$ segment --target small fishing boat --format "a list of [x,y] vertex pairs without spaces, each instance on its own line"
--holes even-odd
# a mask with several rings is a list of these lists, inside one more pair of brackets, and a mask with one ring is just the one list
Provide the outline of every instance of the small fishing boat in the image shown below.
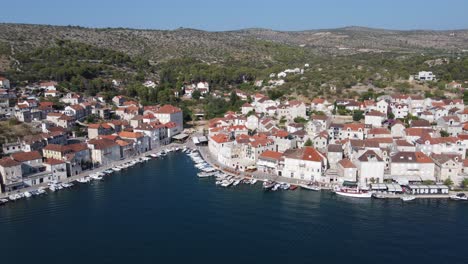
[[0,199],[0,205],[2,205],[6,204],[9,200],[7,199]]
[[289,189],[290,190],[294,191],[295,190],[299,187],[296,185],[291,185]]
[[401,199],[401,200],[405,202],[407,201],[411,201],[416,199],[416,197],[414,196],[408,195],[408,196],[406,195],[399,198]]
[[23,193],[26,198],[28,198],[32,197],[32,196],[31,192],[27,191],[26,191]]
[[258,181],[257,179],[253,178],[250,180],[250,184],[253,185]]
[[233,182],[233,186],[237,186],[241,181],[242,180],[238,179]]

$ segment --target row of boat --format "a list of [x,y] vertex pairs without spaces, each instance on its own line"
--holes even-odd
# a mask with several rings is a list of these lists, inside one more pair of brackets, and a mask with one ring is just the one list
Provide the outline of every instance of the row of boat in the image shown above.
[[[20,199],[27,198],[35,196],[47,194],[46,190],[53,192],[55,192],[66,188],[70,188],[74,186],[74,182],[65,182],[53,181],[49,182],[47,187],[43,186],[35,190],[20,192],[15,193],[8,196],[8,199],[0,199],[0,205],[6,204],[10,201],[15,201]],[[145,162],[151,159],[150,157],[141,157],[114,167],[110,169],[100,172],[92,173],[88,176],[85,176],[76,180],[77,182],[82,183],[88,183],[94,180],[102,180],[104,176],[120,171],[133,166],[139,163]],[[165,152],[161,153],[157,153],[158,157],[163,156],[167,153]]]

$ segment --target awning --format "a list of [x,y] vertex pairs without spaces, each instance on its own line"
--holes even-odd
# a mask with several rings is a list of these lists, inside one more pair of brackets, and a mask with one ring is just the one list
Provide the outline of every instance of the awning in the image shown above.
[[354,187],[358,186],[357,185],[357,182],[348,181],[344,181],[343,184],[343,186]]
[[185,134],[181,133],[183,134],[179,134],[172,137],[173,139],[180,140],[186,139],[189,135]]

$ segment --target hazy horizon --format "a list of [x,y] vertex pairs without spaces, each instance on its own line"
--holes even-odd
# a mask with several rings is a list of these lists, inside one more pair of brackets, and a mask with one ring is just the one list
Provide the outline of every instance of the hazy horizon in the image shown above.
[[468,16],[464,13],[468,8],[468,2],[460,0],[447,0],[443,4],[435,0],[419,0],[411,1],[397,0],[384,2],[369,0],[343,1],[338,0],[318,1],[297,0],[292,2],[239,0],[235,2],[224,2],[213,0],[190,1],[186,0],[158,1],[143,0],[125,1],[112,1],[108,0],[98,1],[83,0],[79,1],[67,1],[47,0],[41,1],[25,0],[7,1],[2,4],[2,15],[0,23],[30,24],[64,26],[78,26],[90,28],[121,28],[163,30],[174,30],[182,27],[213,32],[220,31],[229,31],[254,28],[270,29],[281,31],[295,31],[333,29],[354,26],[378,29],[397,30],[459,30],[468,28]]

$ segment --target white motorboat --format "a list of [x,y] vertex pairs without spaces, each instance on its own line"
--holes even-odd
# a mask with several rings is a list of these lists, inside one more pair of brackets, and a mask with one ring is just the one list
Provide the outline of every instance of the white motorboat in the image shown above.
[[26,198],[32,197],[32,196],[31,192],[27,191],[26,191],[23,193]]
[[102,176],[96,173],[97,174],[90,174],[90,178],[92,178],[94,180],[101,180],[104,178]]
[[273,191],[277,191],[281,186],[281,184],[277,183],[270,189]]
[[111,169],[115,171],[117,172],[121,170],[121,168],[119,167],[115,167]]
[[411,201],[416,199],[416,197],[414,196],[409,195],[405,195],[405,196],[400,197],[401,200],[406,202],[407,201]]
[[17,201],[15,200],[20,199],[19,195],[18,197],[17,194],[11,194],[13,195],[9,195],[8,198],[10,201]]
[[233,186],[237,186],[241,181],[241,179],[237,179],[233,182]]
[[196,175],[201,178],[210,177],[214,176],[214,173],[213,172],[209,173],[211,172],[201,172]]
[[75,185],[72,183],[64,183],[61,185],[65,188],[70,188]]
[[231,179],[228,180],[228,179],[224,180],[223,180],[221,184],[222,187],[228,187],[234,183],[235,182]]
[[253,185],[258,181],[257,179],[253,178],[250,180],[250,184]]
[[286,183],[282,183],[280,187],[282,188],[280,189],[287,190],[292,186],[290,184]]
[[0,205],[2,205],[6,204],[9,200],[7,199],[0,199]]
[[357,188],[339,188],[335,190],[335,192],[336,194],[342,196],[356,198],[371,198],[372,196],[372,192],[371,192]]
[[46,192],[44,188],[45,187],[41,187],[37,190],[38,194],[38,195],[45,194],[46,194]]
[[449,197],[451,200],[462,201],[466,201],[468,200],[468,196],[467,196],[463,193],[457,193],[459,194],[449,196]]
[[58,190],[57,186],[54,184],[53,184],[49,186],[49,190],[53,192],[56,192],[54,191]]

